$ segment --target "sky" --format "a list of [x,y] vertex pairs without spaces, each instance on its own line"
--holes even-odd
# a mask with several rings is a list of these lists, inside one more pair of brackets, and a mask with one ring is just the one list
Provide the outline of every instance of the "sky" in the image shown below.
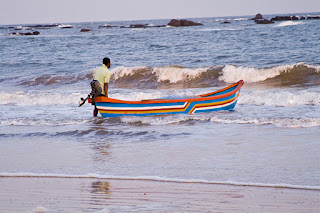
[[314,12],[320,12],[320,0],[220,0],[0,0],[0,25],[21,24],[63,23],[83,22],[104,21],[140,20],[161,19],[211,17],[254,15],[260,12],[262,15],[271,14],[305,13]]

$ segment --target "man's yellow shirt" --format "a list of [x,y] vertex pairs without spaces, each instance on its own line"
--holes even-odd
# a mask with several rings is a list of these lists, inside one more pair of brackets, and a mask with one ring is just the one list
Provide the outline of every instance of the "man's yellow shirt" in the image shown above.
[[102,94],[105,95],[104,86],[105,83],[109,83],[110,77],[111,77],[111,73],[106,65],[103,64],[103,66],[98,68],[95,72],[93,79],[94,80],[98,80],[102,88]]

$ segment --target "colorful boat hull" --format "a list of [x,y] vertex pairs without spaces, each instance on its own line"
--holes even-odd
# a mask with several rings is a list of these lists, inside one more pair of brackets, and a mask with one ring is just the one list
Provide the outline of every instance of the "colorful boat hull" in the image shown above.
[[[210,93],[198,96],[194,98],[182,99],[160,99],[136,101],[126,101],[120,100],[104,97],[96,97],[95,104],[100,113],[104,117],[115,117],[127,115],[128,116],[151,116],[155,115],[176,114],[191,114],[203,112],[209,112],[223,110],[232,110],[235,106],[239,97],[240,89],[244,83],[242,80],[238,82],[223,89]],[[89,103],[91,103],[93,99],[89,98]]]

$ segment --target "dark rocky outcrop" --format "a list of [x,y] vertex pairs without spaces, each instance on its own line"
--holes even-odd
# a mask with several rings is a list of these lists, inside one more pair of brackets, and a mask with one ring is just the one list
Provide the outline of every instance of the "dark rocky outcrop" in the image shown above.
[[250,19],[252,20],[263,19],[263,16],[259,13],[255,16],[255,18]]
[[307,18],[303,16],[301,16],[300,19],[298,19],[300,18],[296,16],[277,16],[273,18],[272,17],[271,21],[285,21],[298,20],[312,19],[320,19],[320,16],[308,16]]
[[202,25],[204,24],[193,22],[194,21],[190,21],[182,19],[182,20],[173,19],[167,24],[170,26],[176,27],[189,26],[195,26]]
[[256,19],[258,20],[255,20],[255,23],[260,24],[272,24],[276,22],[271,21],[266,19],[260,20]]
[[130,25],[129,28],[144,28],[149,27],[147,25],[143,24],[133,24],[135,25]]
[[84,29],[86,28],[80,30],[82,31],[79,32],[90,32],[92,30],[90,29]]
[[308,20],[313,19],[320,19],[320,16],[311,16],[307,17]]
[[277,16],[273,18],[272,17],[271,21],[285,21],[292,20],[291,17],[292,16]]
[[225,21],[220,24],[231,24],[231,22],[227,21]]
[[35,28],[49,28],[56,27],[59,25],[54,24],[51,24],[47,25],[28,25],[24,27]]
[[141,24],[131,24],[133,25],[125,26],[120,26],[120,28],[151,28],[162,27],[166,27],[166,25],[157,25]]
[[38,35],[41,33],[38,31],[33,31],[35,32],[30,33],[32,32],[20,33],[16,33],[16,32],[9,34],[12,35],[28,35],[26,36],[31,35]]

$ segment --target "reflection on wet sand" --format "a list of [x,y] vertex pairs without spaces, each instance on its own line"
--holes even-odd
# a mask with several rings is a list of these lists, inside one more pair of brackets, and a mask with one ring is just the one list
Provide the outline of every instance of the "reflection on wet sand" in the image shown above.
[[110,188],[110,183],[105,181],[99,181],[95,182],[92,182],[92,189],[91,193],[100,193],[109,194],[111,193]]
[[320,209],[319,190],[308,190],[281,188],[265,187],[236,186],[217,184],[164,182],[158,181],[110,179],[76,178],[37,177],[0,177],[0,200],[1,212],[39,212],[40,210],[44,212],[94,212],[98,213],[107,212],[281,212],[316,212]]

